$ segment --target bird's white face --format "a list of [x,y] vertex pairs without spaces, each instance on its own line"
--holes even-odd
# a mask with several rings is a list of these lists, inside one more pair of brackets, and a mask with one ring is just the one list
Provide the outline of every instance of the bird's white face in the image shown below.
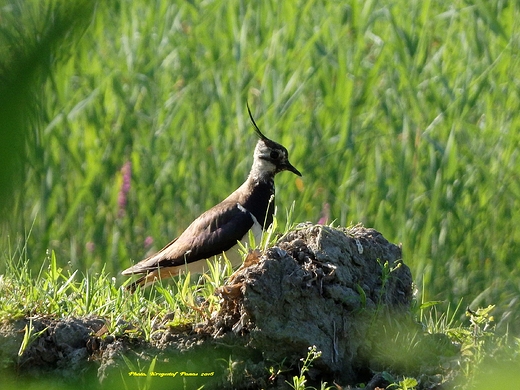
[[254,156],[253,171],[259,174],[269,174],[274,175],[279,172],[286,170],[288,170],[296,174],[301,176],[298,170],[292,166],[288,159],[288,152],[285,147],[271,140],[259,140],[256,146]]
[[255,131],[260,138],[256,146],[254,156],[254,160],[251,174],[256,177],[259,177],[269,175],[271,180],[274,176],[274,175],[282,171],[286,170],[290,171],[299,176],[302,174],[289,162],[287,149],[283,146],[269,139],[261,132],[254,119],[248,105],[247,106],[249,115]]

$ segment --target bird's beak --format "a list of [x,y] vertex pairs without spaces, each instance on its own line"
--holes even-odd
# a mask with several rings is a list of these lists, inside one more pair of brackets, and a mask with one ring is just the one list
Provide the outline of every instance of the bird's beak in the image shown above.
[[302,175],[288,160],[284,166],[284,169],[294,173],[295,174],[299,176],[303,176]]

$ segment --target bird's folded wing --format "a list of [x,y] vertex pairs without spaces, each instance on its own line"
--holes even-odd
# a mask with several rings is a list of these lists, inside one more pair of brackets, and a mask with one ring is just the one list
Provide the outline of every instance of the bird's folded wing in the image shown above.
[[144,273],[164,267],[171,267],[185,264],[219,255],[231,248],[248,233],[254,223],[254,218],[251,213],[237,203],[222,203],[202,214],[177,238],[171,242],[161,250],[122,272],[125,275]]

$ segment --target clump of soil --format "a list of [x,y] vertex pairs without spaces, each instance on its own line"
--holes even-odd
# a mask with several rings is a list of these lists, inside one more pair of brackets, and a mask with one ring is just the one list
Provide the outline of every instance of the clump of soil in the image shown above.
[[[33,317],[31,318],[3,323],[0,327],[0,360],[5,376],[16,383],[19,377],[26,379],[32,378],[37,379],[46,374],[52,374],[56,384],[60,383],[75,382],[78,378],[95,375],[94,368],[87,363],[90,355],[88,343],[94,333],[103,327],[105,320],[98,318],[65,319],[59,320],[46,317]],[[31,334],[36,337],[18,357],[25,333]],[[14,367],[16,372],[9,375],[9,368]]]
[[397,315],[408,310],[412,297],[412,280],[409,268],[401,262],[401,248],[388,242],[379,232],[359,226],[346,230],[339,230],[324,226],[308,224],[290,232],[253,264],[239,269],[229,281],[233,284],[221,290],[224,300],[221,310],[213,320],[214,334],[230,331],[247,336],[247,346],[261,351],[265,360],[279,361],[286,359],[295,362],[305,354],[309,346],[314,345],[322,354],[315,366],[326,378],[333,378],[342,383],[350,383],[356,379],[355,368],[360,357],[359,350],[364,345],[367,334],[367,322],[375,310],[390,309]]
[[433,364],[430,356],[421,357],[413,350],[407,351],[418,364],[394,360],[383,345],[383,339],[394,337],[385,333],[391,323],[399,335],[410,331],[415,338],[422,334],[420,327],[410,320],[409,308],[412,301],[412,280],[409,268],[402,262],[400,247],[390,243],[377,231],[358,226],[348,229],[336,229],[322,225],[303,224],[280,239],[276,245],[263,253],[253,252],[247,258],[244,264],[218,292],[222,299],[221,307],[207,322],[182,331],[165,326],[154,333],[149,343],[134,339],[101,335],[104,322],[100,319],[77,319],[62,321],[43,319],[32,320],[36,331],[47,328],[20,358],[16,357],[26,321],[4,325],[0,330],[0,344],[6,341],[11,347],[1,349],[0,358],[15,361],[20,374],[50,373],[64,379],[95,373],[98,382],[106,386],[121,386],[121,381],[129,388],[142,386],[144,381],[153,388],[174,388],[179,385],[188,388],[234,388],[287,387],[286,381],[298,372],[310,346],[315,346],[321,354],[307,374],[311,381],[334,383],[344,386],[362,382],[368,384],[366,388],[384,387],[385,379],[377,371],[400,369],[410,372],[425,365],[436,366],[440,356],[453,354],[449,340],[431,344],[447,346],[436,351]]

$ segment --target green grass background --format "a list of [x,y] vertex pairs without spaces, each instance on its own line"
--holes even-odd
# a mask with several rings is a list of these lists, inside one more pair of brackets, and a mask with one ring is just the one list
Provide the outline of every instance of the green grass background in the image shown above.
[[[276,178],[278,217],[281,221],[294,201],[293,221],[318,221],[323,205],[329,203],[331,219],[341,226],[361,222],[382,232],[388,240],[402,243],[404,262],[410,266],[423,300],[442,300],[448,303],[478,306],[497,305],[497,320],[512,326],[519,321],[520,269],[517,262],[520,254],[520,160],[518,154],[520,119],[520,5],[516,1],[452,0],[245,1],[233,0],[193,1],[115,1],[93,7],[90,1],[77,2],[83,12],[71,12],[63,2],[19,1],[1,2],[3,70],[16,68],[28,45],[38,51],[47,32],[53,39],[48,51],[32,62],[39,69],[26,84],[2,85],[2,102],[19,92],[21,104],[9,106],[21,116],[1,123],[2,149],[10,159],[2,172],[6,183],[22,183],[4,193],[2,202],[13,205],[4,214],[1,246],[7,257],[26,247],[30,265],[39,270],[48,248],[54,250],[60,266],[86,273],[98,272],[103,266],[112,276],[179,234],[194,218],[236,189],[248,175],[256,139],[246,114],[247,100],[263,133],[288,147],[292,163],[303,173],[302,181],[286,172]],[[56,13],[82,23],[52,35]],[[10,155],[11,135],[27,146],[24,160]],[[131,179],[123,208],[120,201],[125,163],[131,165]],[[25,80],[22,67],[18,79]]]

